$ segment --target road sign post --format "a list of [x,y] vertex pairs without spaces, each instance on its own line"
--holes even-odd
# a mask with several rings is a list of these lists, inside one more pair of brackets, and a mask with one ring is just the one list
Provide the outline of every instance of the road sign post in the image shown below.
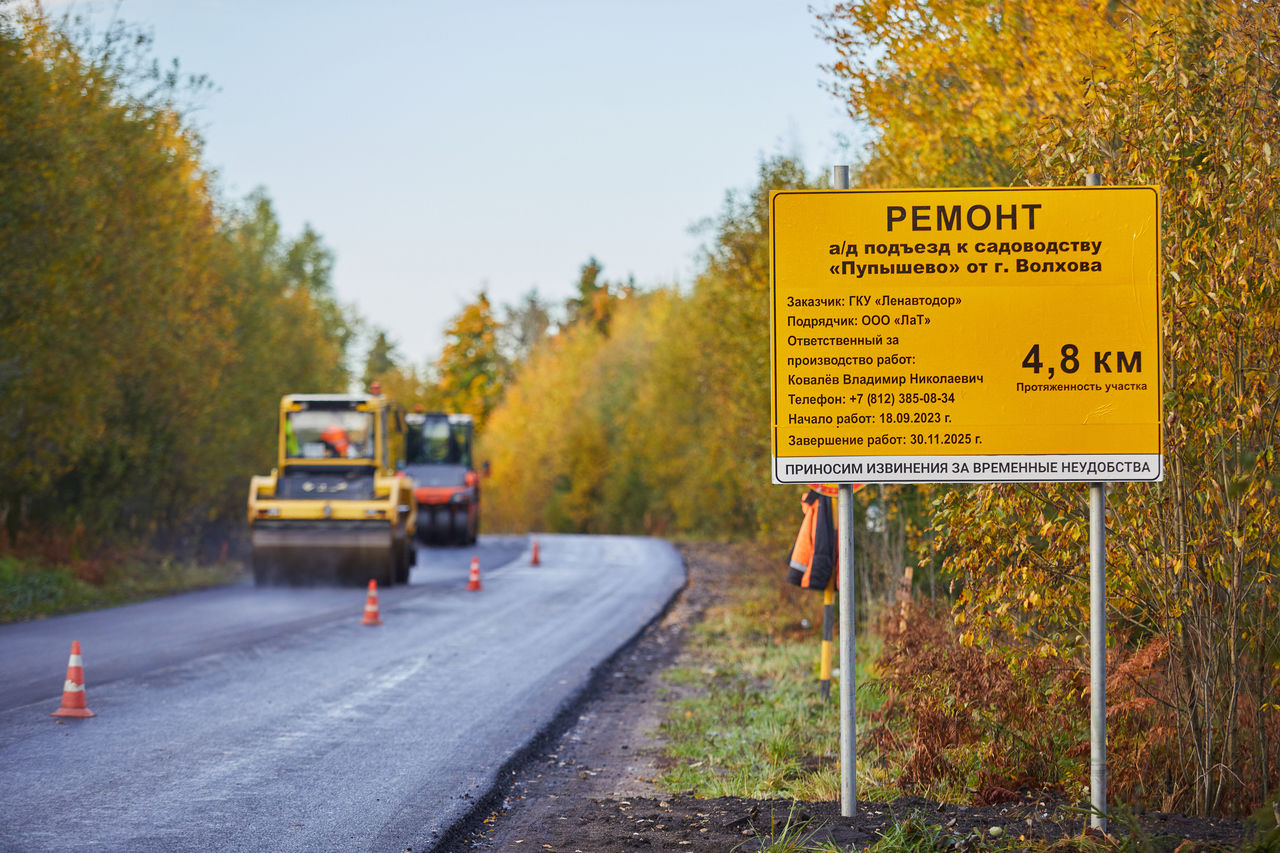
[[1090,602],[1090,783],[1091,826],[1106,831],[1107,773],[1106,716],[1106,610],[1105,587],[1106,570],[1105,553],[1105,483],[1092,483],[1089,487]]
[[[856,767],[857,761],[856,726],[856,701],[855,618],[853,488],[849,482],[840,483],[838,490],[838,569],[840,685],[841,815],[850,818],[856,813],[857,805]],[[837,190],[849,191],[849,166],[836,166],[833,170],[833,183]]]
[[840,686],[841,802],[841,814],[846,817],[854,816],[857,808],[856,689],[855,630],[854,605],[853,489],[850,484],[840,484],[838,492],[838,514],[839,536],[838,557],[840,634],[839,639]]
[[[1106,712],[1106,604],[1105,589],[1106,567],[1106,482],[1094,482],[1089,485],[1090,555],[1090,676],[1091,694],[1090,735],[1090,779],[1091,809],[1090,826],[1106,832],[1107,775]],[[1099,175],[1090,172],[1086,179],[1086,186],[1097,187],[1102,183]]]

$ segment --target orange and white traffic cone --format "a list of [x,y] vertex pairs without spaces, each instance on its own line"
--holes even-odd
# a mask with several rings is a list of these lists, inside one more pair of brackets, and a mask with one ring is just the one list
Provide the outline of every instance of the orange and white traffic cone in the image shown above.
[[480,574],[478,557],[473,557],[471,561],[470,568],[469,582],[467,588],[468,591],[477,591],[482,589]]
[[79,641],[72,641],[71,650],[60,708],[49,716],[86,718],[96,716],[86,705],[85,683],[80,645]]
[[535,538],[532,544],[532,552],[530,566],[540,566],[540,553],[538,540]]
[[363,625],[383,625],[379,613],[377,586],[376,580],[370,579],[368,586],[368,591],[366,603],[364,611],[364,617],[361,623]]

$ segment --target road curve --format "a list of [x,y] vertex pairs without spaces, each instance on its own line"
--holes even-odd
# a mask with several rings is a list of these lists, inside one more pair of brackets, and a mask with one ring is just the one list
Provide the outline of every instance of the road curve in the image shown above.
[[[0,626],[0,849],[17,850],[427,850],[493,786],[499,768],[544,728],[585,683],[593,669],[653,619],[684,581],[678,552],[665,542],[643,538],[540,536],[542,566],[530,567],[527,539],[482,537],[482,591],[466,591],[467,549],[423,549],[410,585],[381,593],[382,627],[362,627],[363,589],[256,590],[247,585],[33,623]],[[70,641],[82,641],[90,720],[54,720]],[[30,668],[35,658],[55,670],[36,679]]]

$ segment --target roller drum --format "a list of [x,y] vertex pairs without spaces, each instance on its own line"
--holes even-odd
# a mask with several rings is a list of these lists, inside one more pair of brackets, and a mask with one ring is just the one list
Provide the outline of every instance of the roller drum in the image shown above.
[[365,584],[372,578],[385,587],[397,581],[397,557],[393,527],[385,522],[326,522],[294,521],[260,522],[253,524],[252,540],[255,583],[259,585],[279,583],[332,583]]

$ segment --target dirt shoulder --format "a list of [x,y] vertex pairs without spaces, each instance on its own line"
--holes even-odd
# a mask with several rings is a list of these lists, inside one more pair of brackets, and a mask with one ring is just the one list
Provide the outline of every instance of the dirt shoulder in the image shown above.
[[[917,826],[937,825],[957,840],[978,831],[994,843],[1018,839],[1057,839],[1080,834],[1086,818],[1061,802],[1024,793],[1018,801],[979,808],[903,796],[889,803],[861,803],[856,817],[842,818],[838,802],[792,803],[784,800],[708,799],[664,792],[656,782],[662,774],[658,728],[679,691],[661,678],[664,670],[678,662],[690,629],[721,596],[733,575],[735,547],[701,542],[681,547],[688,571],[688,584],[665,614],[601,673],[575,713],[528,756],[499,791],[500,805],[443,848],[448,853],[525,850],[600,853],[643,850],[702,851],[761,850],[789,824],[789,838],[808,837],[810,846],[835,844],[849,849],[875,843],[885,829],[918,814]],[[1146,832],[1167,839],[1160,846],[1171,851],[1184,839],[1213,846],[1187,849],[1231,849],[1240,845],[1246,828],[1238,820],[1197,820],[1175,815],[1144,815]]]

